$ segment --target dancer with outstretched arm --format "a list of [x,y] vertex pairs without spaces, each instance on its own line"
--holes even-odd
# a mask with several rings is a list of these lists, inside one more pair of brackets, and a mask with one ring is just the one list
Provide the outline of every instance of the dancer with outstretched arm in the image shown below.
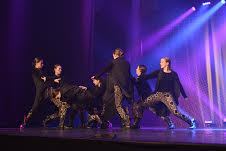
[[131,84],[131,79],[130,64],[123,58],[124,52],[119,48],[118,48],[114,50],[113,55],[113,60],[109,62],[107,66],[100,72],[95,76],[92,77],[92,79],[98,79],[105,73],[109,73],[107,78],[109,79],[106,85],[106,90],[103,99],[104,102],[107,102],[109,98],[113,95],[114,97],[114,103],[116,110],[120,117],[121,121],[122,128],[130,128],[130,122],[125,111],[125,110],[122,105],[123,98],[126,97],[127,100],[133,100],[132,96],[133,96],[130,88]]
[[190,129],[196,128],[196,124],[195,123],[194,118],[190,118],[189,116],[184,114],[179,111],[177,105],[179,104],[178,99],[181,93],[185,99],[185,100],[189,100],[182,86],[178,76],[176,72],[171,69],[171,60],[167,57],[161,59],[160,66],[161,66],[161,70],[154,71],[153,73],[146,75],[146,76],[142,78],[146,80],[150,79],[157,78],[156,86],[155,89],[154,93],[147,97],[145,101],[140,105],[138,109],[138,113],[136,118],[138,119],[142,118],[143,112],[149,107],[157,102],[161,102],[165,104],[172,114],[181,119],[190,125]]

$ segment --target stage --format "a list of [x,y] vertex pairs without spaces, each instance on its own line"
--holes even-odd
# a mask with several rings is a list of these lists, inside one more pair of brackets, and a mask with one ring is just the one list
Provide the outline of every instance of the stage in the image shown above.
[[107,150],[111,149],[120,150],[184,150],[226,150],[226,129],[197,129],[193,130],[185,129],[177,129],[171,130],[163,128],[143,128],[135,130],[131,129],[121,129],[117,128],[105,129],[76,129],[58,130],[54,128],[50,128],[46,129],[40,128],[15,129],[11,128],[12,129],[0,129],[1,147],[7,147],[8,150],[12,149],[16,147],[16,149],[31,150],[59,150],[83,148],[83,150]]

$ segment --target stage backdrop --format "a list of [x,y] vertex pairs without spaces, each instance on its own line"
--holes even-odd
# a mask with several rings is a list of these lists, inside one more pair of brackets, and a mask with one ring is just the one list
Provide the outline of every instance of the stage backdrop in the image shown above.
[[[64,0],[4,0],[0,2],[0,18],[1,22],[0,27],[1,74],[0,101],[0,127],[12,127],[19,126],[23,121],[24,114],[27,114],[33,102],[35,93],[33,83],[31,76],[31,63],[34,57],[38,56],[44,58],[45,70],[48,74],[52,74],[54,63],[62,64],[63,68],[63,73],[67,82],[88,86],[92,85],[90,77],[101,70],[112,58],[112,51],[118,47],[124,49],[126,53],[126,58],[131,64],[131,70],[134,77],[137,65],[144,64],[148,66],[148,73],[160,68],[159,64],[161,57],[169,56],[172,60],[172,67],[178,74],[182,84],[190,100],[186,102],[181,96],[179,100],[181,109],[197,120],[199,127],[205,127],[205,121],[212,121],[218,127],[223,127],[223,123],[226,113],[226,73],[225,69],[226,59],[226,16],[225,5],[219,1],[212,1],[211,5],[207,6],[202,6],[201,0],[196,1],[184,0],[141,0]],[[143,126],[158,127],[166,127],[166,124],[147,109],[141,122]],[[55,110],[51,103],[47,101],[42,103],[40,109],[40,113],[36,115],[33,124],[40,124],[45,115],[52,113]],[[173,116],[172,117],[176,127],[187,127],[188,125]],[[119,120],[117,115],[112,121],[113,126],[119,126]],[[153,90],[155,85],[155,80],[149,80]],[[80,122],[76,118],[75,122]]]

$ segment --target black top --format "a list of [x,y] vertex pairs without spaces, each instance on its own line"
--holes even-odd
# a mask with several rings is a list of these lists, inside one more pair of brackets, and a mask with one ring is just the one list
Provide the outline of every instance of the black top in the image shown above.
[[155,91],[162,92],[168,92],[173,93],[174,91],[174,79],[172,71],[171,73],[167,73],[163,72],[162,75],[161,79],[159,81],[159,86],[157,90]]
[[106,89],[106,80],[104,80],[101,82],[101,86],[99,87],[95,86],[87,89],[88,93],[90,93],[92,97],[92,99],[91,97],[89,103],[87,107],[89,115],[90,114],[94,114],[95,112],[94,113],[94,108],[96,108],[98,113],[100,113],[102,111],[103,107],[103,96]]
[[40,88],[40,89],[45,87],[45,84],[44,81],[40,78],[43,77],[43,73],[41,69],[35,68],[32,70],[32,76],[36,89],[39,88]]
[[122,93],[130,104],[133,102],[133,91],[132,78],[130,70],[130,65],[128,61],[121,57],[117,57],[119,58],[115,59],[108,63],[108,65],[100,72],[95,76],[95,79],[97,79],[101,77],[104,73],[108,73],[106,85],[106,89],[105,93],[103,97],[105,104],[108,102],[109,104],[109,100],[113,100],[111,99],[114,93],[114,85],[118,85],[121,89]]
[[170,92],[173,96],[177,104],[179,104],[178,99],[179,95],[180,97],[180,92],[185,99],[187,96],[180,81],[177,73],[173,71],[170,73],[166,73],[162,71],[164,70],[157,70],[149,74],[142,78],[145,80],[156,78],[157,78],[155,89],[155,92],[159,92],[157,91],[164,92]]
[[133,78],[133,83],[135,86],[137,90],[138,94],[142,100],[144,100],[149,96],[151,95],[152,91],[151,87],[150,86],[146,80],[142,80],[145,75],[141,75],[136,78]]
[[103,96],[104,93],[106,89],[106,80],[102,80],[101,83],[100,87],[96,86],[92,87],[90,87],[86,90],[89,91],[94,98],[100,97]]
[[61,97],[62,95],[62,101],[65,101],[69,103],[72,103],[71,100],[72,102],[76,95],[79,95],[77,94],[82,93],[82,89],[80,88],[76,85],[65,83],[60,87]]
[[[138,93],[139,97],[140,95],[140,100],[138,101],[145,101],[146,98],[152,94],[152,90],[150,86],[147,81],[148,80],[145,80],[146,75],[144,74],[145,75],[141,75],[136,78],[134,78],[133,82],[135,85],[137,89]],[[151,106],[153,108],[156,110],[156,114],[159,116],[167,116],[171,113],[170,112],[166,106],[161,102],[158,102]]]
[[108,72],[109,74],[108,73],[109,78],[109,82],[107,84],[107,91],[113,92],[114,90],[114,85],[118,85],[122,88],[127,91],[129,90],[129,84],[131,81],[131,77],[130,66],[129,62],[127,62],[124,58],[120,57],[116,58],[118,59],[115,59],[108,63],[108,65],[100,72],[95,76],[95,79],[97,79],[101,77],[104,73]]
[[[53,86],[54,89],[58,88],[63,87],[63,86],[65,82],[64,81],[64,77],[60,75],[60,76],[53,75],[55,76],[48,77],[49,82],[52,88]],[[55,79],[59,79],[60,77],[61,79],[59,82],[59,83],[54,82]]]

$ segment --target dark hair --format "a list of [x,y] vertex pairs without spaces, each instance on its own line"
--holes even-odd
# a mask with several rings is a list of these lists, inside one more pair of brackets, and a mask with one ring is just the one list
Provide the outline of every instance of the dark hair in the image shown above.
[[165,61],[169,63],[169,67],[171,70],[171,59],[168,57],[166,57],[162,58],[166,60]]
[[144,65],[140,65],[138,66],[140,71],[141,71],[141,74],[145,74],[147,71],[147,67]]
[[122,49],[118,48],[116,48],[113,53],[114,54],[119,56],[120,57],[124,55],[124,53]]
[[32,63],[32,67],[35,67],[36,64],[42,60],[43,60],[43,59],[39,57],[35,57]]
[[62,65],[58,64],[55,64],[54,67],[55,70],[58,66],[60,66],[62,67]]

